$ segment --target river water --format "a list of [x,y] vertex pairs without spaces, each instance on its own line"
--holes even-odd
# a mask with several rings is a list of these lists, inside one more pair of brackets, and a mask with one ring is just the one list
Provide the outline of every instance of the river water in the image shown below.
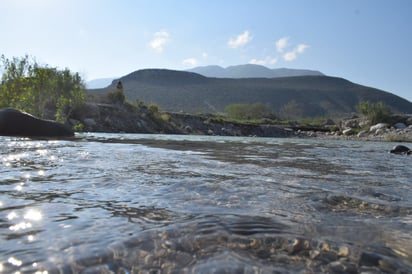
[[394,144],[388,143],[333,141],[314,139],[291,139],[121,134],[80,134],[69,140],[38,140],[0,136],[0,273],[160,273],[412,273],[412,157],[387,153]]

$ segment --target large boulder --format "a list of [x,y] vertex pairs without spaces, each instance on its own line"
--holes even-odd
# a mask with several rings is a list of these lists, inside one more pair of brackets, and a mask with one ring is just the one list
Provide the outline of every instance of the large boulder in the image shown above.
[[396,129],[404,129],[408,127],[404,124],[405,123],[400,122],[397,123],[392,126]]
[[41,119],[24,112],[9,108],[0,108],[0,135],[11,136],[38,137],[70,137],[75,135],[71,128],[63,124],[54,121]]
[[385,123],[380,123],[376,124],[370,127],[370,128],[369,132],[373,133],[377,133],[378,130],[383,130],[389,128],[389,124]]

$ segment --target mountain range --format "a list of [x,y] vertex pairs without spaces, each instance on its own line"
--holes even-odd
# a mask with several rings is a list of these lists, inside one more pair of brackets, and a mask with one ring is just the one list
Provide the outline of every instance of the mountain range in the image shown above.
[[86,82],[86,88],[89,89],[95,89],[107,87],[109,85],[110,85],[113,80],[117,78],[112,77],[114,78],[100,78],[91,80]]
[[223,78],[277,78],[282,77],[305,76],[321,76],[325,75],[318,71],[302,69],[292,69],[284,68],[270,69],[266,67],[261,65],[251,64],[231,66],[225,68],[216,65],[196,67],[186,71],[197,73],[204,76],[208,77]]
[[273,78],[224,78],[208,77],[192,72],[161,69],[146,69],[133,72],[114,81],[107,88],[88,91],[93,94],[104,94],[115,89],[118,81],[122,82],[125,95],[129,101],[141,100],[148,104],[153,103],[158,105],[162,110],[174,112],[203,113],[222,113],[227,105],[238,103],[263,103],[276,114],[286,105],[292,102],[299,107],[298,112],[304,117],[335,116],[341,116],[356,111],[356,105],[361,101],[377,102],[381,101],[388,105],[396,113],[412,113],[412,103],[400,97],[385,91],[353,83],[345,79],[323,75],[311,76],[313,75]]
[[[248,64],[231,66],[225,68],[215,65],[205,66],[201,66],[197,67],[187,70],[189,72],[193,72],[207,77],[222,78],[273,78],[282,77],[305,76],[313,75],[314,76],[320,76],[325,75],[318,71],[302,69],[292,69],[284,68],[270,69],[262,65]],[[116,77],[110,78],[104,78],[94,79],[86,82],[86,87],[89,89],[95,89],[107,87]]]

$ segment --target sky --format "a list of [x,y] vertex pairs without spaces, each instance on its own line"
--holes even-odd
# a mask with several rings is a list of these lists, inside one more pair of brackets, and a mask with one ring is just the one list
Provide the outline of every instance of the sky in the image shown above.
[[197,66],[218,65],[224,67],[248,63],[259,64],[272,68],[290,68],[318,70],[327,75],[341,77],[356,83],[388,91],[412,102],[412,0],[113,0],[0,0],[0,54],[8,58],[21,57],[27,54],[41,64],[77,72],[86,80],[109,77],[120,77],[139,69],[152,68],[162,68],[183,70]]

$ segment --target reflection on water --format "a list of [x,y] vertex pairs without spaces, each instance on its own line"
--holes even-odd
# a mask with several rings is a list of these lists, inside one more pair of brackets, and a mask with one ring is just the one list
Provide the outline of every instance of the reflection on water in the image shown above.
[[32,140],[25,138],[1,137],[0,162],[0,272],[96,273],[169,272],[220,273],[287,273],[304,272],[309,273],[412,272],[412,236],[410,232],[412,221],[412,180],[411,157],[387,154],[393,144],[385,143],[343,142],[294,139],[248,138],[192,136],[105,134],[83,134],[72,140]]

